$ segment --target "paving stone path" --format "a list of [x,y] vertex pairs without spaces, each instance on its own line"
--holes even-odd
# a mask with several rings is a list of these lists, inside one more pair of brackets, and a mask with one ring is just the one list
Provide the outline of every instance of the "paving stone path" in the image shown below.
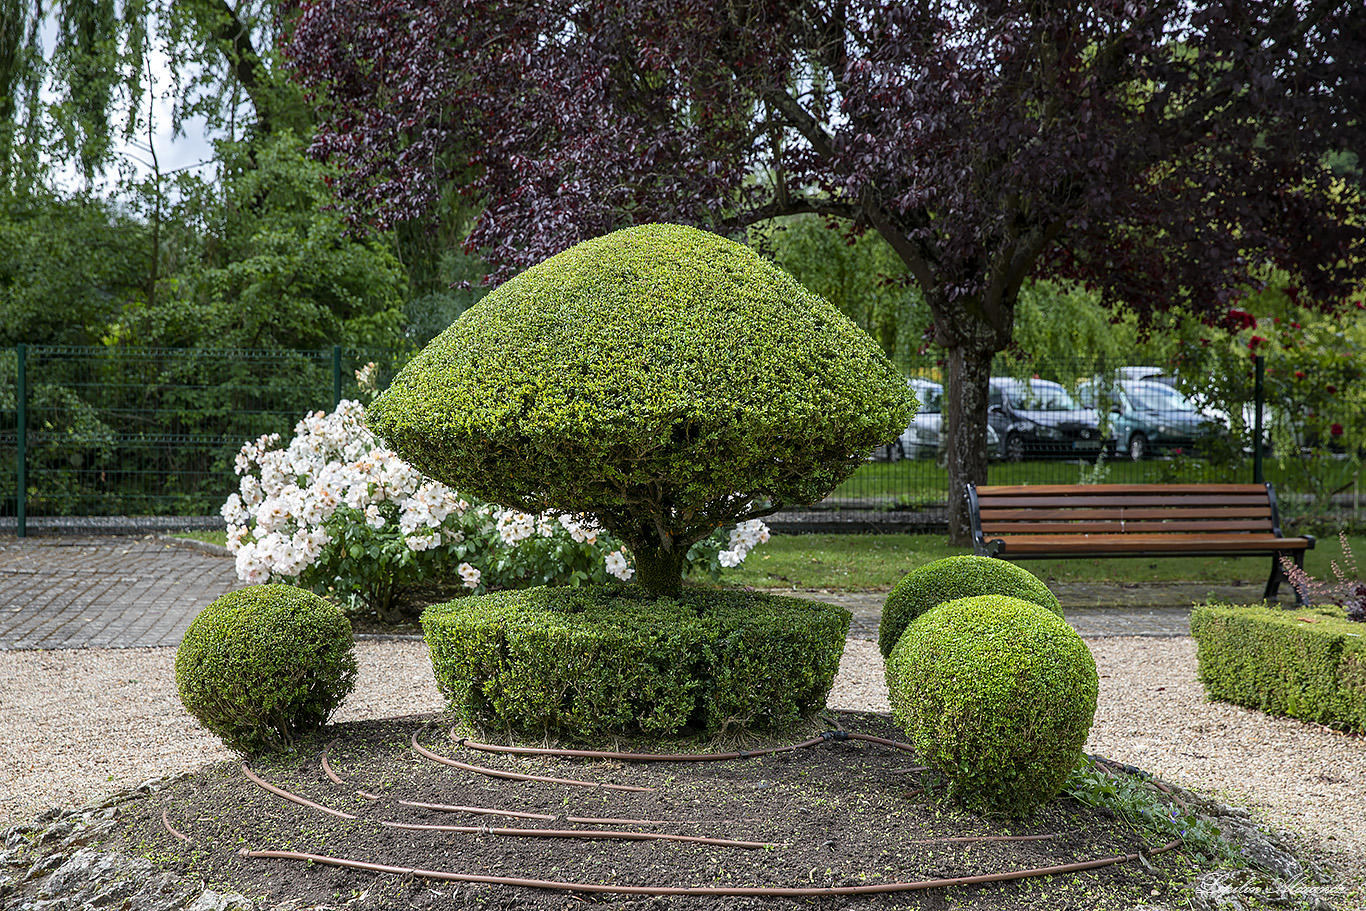
[[62,537],[0,539],[0,649],[113,648],[178,645],[190,622],[200,609],[218,596],[239,586],[233,560],[152,536],[130,537],[74,538]]
[[[117,648],[178,645],[193,616],[216,597],[240,586],[231,557],[223,550],[155,535],[140,536],[0,538],[0,649]],[[1260,601],[1261,584],[1234,586],[1176,583],[1137,586],[1082,583],[1051,584],[1063,605],[1067,620],[1084,636],[1189,636],[1190,604],[1207,599],[1243,603]],[[883,594],[797,591],[788,594],[842,604],[853,613],[850,636],[875,641]]]

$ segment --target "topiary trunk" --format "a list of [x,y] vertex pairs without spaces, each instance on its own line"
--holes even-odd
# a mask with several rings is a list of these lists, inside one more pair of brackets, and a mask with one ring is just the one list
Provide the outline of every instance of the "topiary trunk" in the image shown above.
[[660,547],[632,547],[635,563],[635,578],[652,598],[675,598],[680,594],[682,587],[682,575],[687,549],[667,551]]

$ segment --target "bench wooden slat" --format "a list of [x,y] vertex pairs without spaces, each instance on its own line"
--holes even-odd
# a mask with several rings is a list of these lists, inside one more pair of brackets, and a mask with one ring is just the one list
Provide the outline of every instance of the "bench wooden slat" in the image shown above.
[[1247,520],[1208,520],[1196,522],[1163,522],[1151,521],[1129,522],[1109,521],[1067,522],[983,522],[981,527],[984,536],[1031,534],[1079,535],[1114,534],[1134,535],[1147,533],[1188,535],[1199,532],[1236,532],[1268,534],[1273,530],[1269,521],[1251,522]]
[[1198,484],[1153,484],[1077,485],[1073,484],[1053,485],[1002,485],[977,487],[979,496],[1043,495],[1050,496],[1069,495],[1088,490],[1101,490],[1114,495],[1136,494],[1140,495],[1187,494],[1215,494],[1234,493],[1266,495],[1263,484]]
[[1147,507],[1183,507],[1187,508],[1227,506],[1241,506],[1248,507],[1267,504],[1266,494],[1196,495],[1192,494],[1173,496],[1156,495],[1147,498],[1135,496],[1118,496],[1100,492],[1063,496],[1014,496],[1005,498],[979,493],[979,504],[981,508],[1070,507],[1080,508],[1091,507],[1123,507],[1131,505],[1141,505]]
[[1133,520],[1165,518],[1197,520],[1203,518],[1271,518],[1271,511],[1268,504],[1255,507],[1242,507],[1222,508],[1215,511],[1208,508],[1152,508],[1142,507],[1055,509],[991,508],[982,507],[979,514],[984,524],[989,520],[993,522],[1016,519],[1048,521],[1065,520],[1097,520],[1114,519]]
[[1118,534],[1114,535],[1014,535],[1005,540],[1004,556],[1047,555],[1073,555],[1077,554],[1103,556],[1109,553],[1149,553],[1182,554],[1234,553],[1263,554],[1307,549],[1311,546],[1305,538],[1285,538],[1268,535],[1257,536],[1244,534],[1187,536],[1177,535]]

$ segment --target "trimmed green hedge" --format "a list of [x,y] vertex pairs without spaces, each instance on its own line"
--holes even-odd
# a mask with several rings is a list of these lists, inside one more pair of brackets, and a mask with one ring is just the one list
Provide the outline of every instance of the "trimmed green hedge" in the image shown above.
[[847,610],[833,605],[757,593],[685,589],[678,599],[651,599],[640,587],[610,585],[497,592],[434,606],[423,612],[422,623],[438,686],[452,710],[468,722],[486,728],[587,739],[610,734],[666,735],[691,727],[711,735],[732,728],[781,730],[823,706],[839,665],[850,618]]
[[1191,615],[1191,631],[1197,643],[1198,674],[1210,698],[1342,729],[1366,731],[1366,624],[1348,622],[1339,608],[1307,608],[1289,611],[1272,608],[1209,604],[1197,606]]
[[906,730],[923,760],[946,778],[948,796],[975,812],[1025,816],[1053,798],[1079,761],[1097,706],[1098,676],[1093,658],[1080,636],[1055,614],[1031,601],[999,595],[983,595],[943,603],[920,615],[902,634],[886,666],[893,719]]

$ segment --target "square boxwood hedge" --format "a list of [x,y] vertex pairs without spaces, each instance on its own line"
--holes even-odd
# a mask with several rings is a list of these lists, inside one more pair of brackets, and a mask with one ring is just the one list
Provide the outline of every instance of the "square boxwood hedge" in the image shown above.
[[606,585],[577,588],[536,588],[463,598],[427,609],[421,619],[438,686],[452,711],[480,728],[587,739],[616,734],[668,735],[691,727],[709,735],[729,729],[780,730],[824,706],[842,654],[851,614],[839,606],[766,594],[685,588],[678,599],[651,599],[637,586]]
[[1295,610],[1210,604],[1197,606],[1191,616],[1191,631],[1197,643],[1198,675],[1210,697],[1270,713],[1284,715],[1336,728],[1366,731],[1366,625],[1348,621],[1339,608],[1307,608]]

